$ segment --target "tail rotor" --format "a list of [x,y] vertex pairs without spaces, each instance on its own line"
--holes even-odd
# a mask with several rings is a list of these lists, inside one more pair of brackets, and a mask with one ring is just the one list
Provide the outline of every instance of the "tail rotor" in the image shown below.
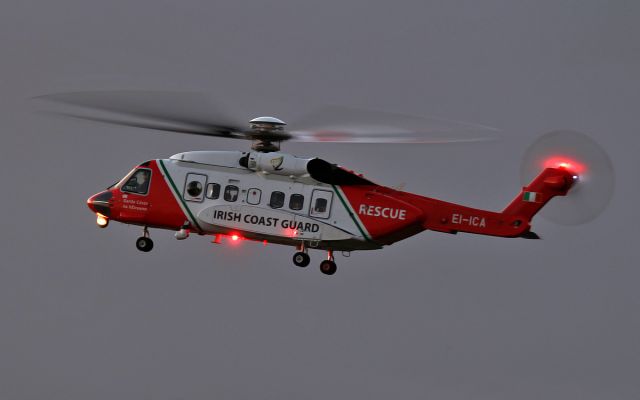
[[579,132],[562,130],[545,134],[535,141],[527,150],[521,166],[521,179],[524,185],[545,168],[563,168],[571,172],[576,181],[567,196],[555,198],[552,202],[542,209],[540,213],[544,218],[562,225],[576,225],[586,223],[594,219],[604,211],[612,196],[615,184],[615,178],[614,169],[608,156],[601,146],[588,136]]

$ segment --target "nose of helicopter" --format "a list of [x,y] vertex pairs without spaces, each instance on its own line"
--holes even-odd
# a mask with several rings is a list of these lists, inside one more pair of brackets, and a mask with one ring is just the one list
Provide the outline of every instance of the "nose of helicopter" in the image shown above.
[[111,209],[111,200],[114,194],[110,191],[102,191],[90,197],[87,201],[87,206],[95,213],[101,214],[105,217],[109,217]]

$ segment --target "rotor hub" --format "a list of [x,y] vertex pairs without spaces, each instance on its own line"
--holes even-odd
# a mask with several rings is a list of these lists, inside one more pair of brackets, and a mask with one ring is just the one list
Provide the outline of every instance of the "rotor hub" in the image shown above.
[[284,130],[285,122],[277,118],[268,116],[261,117],[255,118],[249,121],[250,129],[260,132],[280,132]]
[[280,150],[280,141],[287,138],[284,130],[285,122],[277,118],[268,116],[261,117],[255,118],[248,122],[253,134],[252,150],[262,152],[272,152]]

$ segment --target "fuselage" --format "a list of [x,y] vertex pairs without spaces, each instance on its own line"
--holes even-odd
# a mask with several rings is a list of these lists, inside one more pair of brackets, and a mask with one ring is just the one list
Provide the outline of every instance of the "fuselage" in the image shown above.
[[255,154],[229,151],[182,152],[167,159],[156,159],[141,164],[110,189],[91,198],[88,203],[93,210],[113,220],[125,223],[174,230],[186,227],[193,233],[215,235],[233,235],[248,239],[297,246],[303,241],[310,248],[341,250],[359,250],[376,249],[423,230],[424,212],[407,201],[394,198],[391,189],[381,187],[352,172],[315,159],[304,159],[281,153],[266,153]]
[[377,249],[408,237],[427,229],[447,233],[463,232],[504,237],[529,237],[530,220],[553,196],[564,196],[576,181],[574,173],[563,167],[545,169],[501,212],[476,209],[378,185],[351,171],[317,158],[307,159],[277,152],[200,151],[176,154],[168,159],[157,159],[145,162],[135,168],[116,185],[90,198],[87,205],[98,214],[99,225],[110,220],[139,225],[149,227],[179,231],[177,238],[185,238],[190,232],[205,235],[224,235],[306,248],[349,251]]

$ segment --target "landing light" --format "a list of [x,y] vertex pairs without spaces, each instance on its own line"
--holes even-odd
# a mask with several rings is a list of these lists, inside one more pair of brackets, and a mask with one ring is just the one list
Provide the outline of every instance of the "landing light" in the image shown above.
[[105,216],[99,213],[96,213],[97,218],[96,221],[97,225],[101,228],[105,228],[107,227],[109,223],[109,219]]

